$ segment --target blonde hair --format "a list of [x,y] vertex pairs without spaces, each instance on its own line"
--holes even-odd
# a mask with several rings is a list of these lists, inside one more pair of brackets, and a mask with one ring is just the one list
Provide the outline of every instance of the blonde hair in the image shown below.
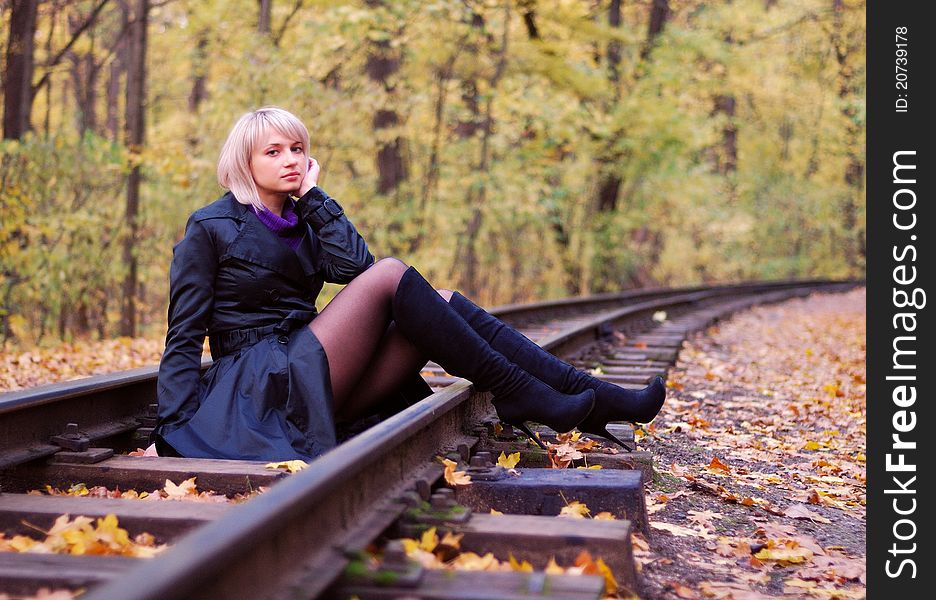
[[218,183],[231,191],[238,202],[252,205],[258,210],[264,209],[251,172],[250,164],[251,154],[258,145],[264,141],[268,132],[272,129],[287,137],[301,141],[307,155],[309,151],[309,134],[307,128],[295,115],[279,107],[269,106],[242,115],[232,128],[223,146],[218,160],[217,173]]

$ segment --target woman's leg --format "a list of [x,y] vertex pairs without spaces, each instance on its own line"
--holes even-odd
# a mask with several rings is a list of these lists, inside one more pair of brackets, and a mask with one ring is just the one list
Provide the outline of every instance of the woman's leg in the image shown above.
[[[410,377],[428,363],[428,358],[403,336],[394,323],[391,322],[371,361],[344,403],[339,407],[337,415],[340,419],[348,421],[365,416],[385,398],[398,389]],[[436,291],[448,302],[454,292],[449,290],[441,289]]]
[[[333,409],[338,419],[348,421],[367,415],[383,399],[398,388],[405,380],[424,365],[429,360],[402,335],[391,321],[390,304],[400,278],[407,267],[399,260],[388,258],[379,261],[347,285],[309,325],[324,348],[328,359],[334,402]],[[453,293],[448,290],[438,290],[447,302]]]
[[358,276],[339,292],[309,325],[323,347],[327,356],[334,402],[333,411],[338,412],[349,397],[355,386],[373,360],[383,337],[387,333],[391,318],[391,302],[401,277],[408,266],[398,260],[389,258],[380,260]]

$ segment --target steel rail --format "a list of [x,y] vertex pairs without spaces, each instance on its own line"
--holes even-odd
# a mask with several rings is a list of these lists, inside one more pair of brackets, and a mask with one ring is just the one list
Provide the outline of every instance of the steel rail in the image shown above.
[[[165,554],[139,566],[109,584],[88,593],[88,600],[260,597],[313,598],[325,591],[349,561],[348,553],[362,548],[390,525],[407,507],[399,498],[421,480],[428,486],[442,474],[433,458],[475,440],[465,433],[492,414],[486,396],[472,391],[470,383],[461,380],[321,456],[306,469],[245,504],[231,509],[224,517],[191,533]],[[695,305],[733,293],[727,289],[695,292],[644,302],[589,321],[584,327],[592,336],[609,322],[641,318],[651,311]],[[814,284],[799,287],[801,294],[819,288],[833,289],[854,284]],[[785,290],[771,289],[770,301],[792,293],[789,285]],[[542,345],[553,349],[565,343],[559,335]],[[757,302],[755,291],[749,288],[747,302]]]

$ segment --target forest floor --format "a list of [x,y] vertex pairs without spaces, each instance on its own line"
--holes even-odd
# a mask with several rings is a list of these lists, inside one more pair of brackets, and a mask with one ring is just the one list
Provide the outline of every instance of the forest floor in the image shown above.
[[110,340],[96,341],[80,341],[47,347],[43,346],[23,349],[10,345],[0,348],[0,393],[19,390],[40,385],[77,379],[93,375],[112,373],[144,366],[154,366],[159,363],[164,345],[164,339],[129,338],[125,337]]
[[731,598],[738,600],[770,597],[857,598],[865,597],[865,289],[840,295],[817,295],[740,313],[688,341],[670,378],[670,396],[639,446],[653,454],[657,473],[647,493],[652,535],[649,544],[637,539],[635,549],[642,568],[640,598]]

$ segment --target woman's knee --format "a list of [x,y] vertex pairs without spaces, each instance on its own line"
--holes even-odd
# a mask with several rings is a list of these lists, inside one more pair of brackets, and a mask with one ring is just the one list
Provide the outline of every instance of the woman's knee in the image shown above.
[[382,273],[394,274],[401,276],[409,266],[401,260],[394,257],[386,257],[378,260],[367,270]]
[[377,261],[361,274],[357,279],[368,282],[371,286],[375,285],[385,289],[389,292],[395,290],[400,279],[408,267],[402,260],[392,258],[383,258]]

